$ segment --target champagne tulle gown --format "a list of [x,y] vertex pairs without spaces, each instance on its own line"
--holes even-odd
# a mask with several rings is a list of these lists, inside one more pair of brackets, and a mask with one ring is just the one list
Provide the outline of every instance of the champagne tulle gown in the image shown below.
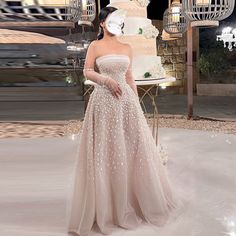
[[120,84],[122,91],[122,96],[118,99],[114,97],[108,89],[96,84],[89,101],[80,134],[80,138],[77,155],[77,161],[73,185],[73,200],[71,206],[70,219],[68,229],[69,232],[76,232],[81,236],[87,236],[95,222],[102,234],[110,234],[114,228],[120,227],[128,229],[136,228],[142,221],[161,226],[165,224],[170,214],[177,208],[179,204],[174,195],[170,186],[165,166],[161,162],[157,148],[150,129],[147,123],[137,96],[126,82],[125,77],[130,61],[129,57],[125,55],[109,54],[97,58],[96,63],[100,73],[109,75]]

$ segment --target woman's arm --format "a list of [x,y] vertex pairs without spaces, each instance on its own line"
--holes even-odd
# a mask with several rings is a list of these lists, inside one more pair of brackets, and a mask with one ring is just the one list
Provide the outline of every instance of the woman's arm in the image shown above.
[[86,79],[88,79],[104,87],[105,86],[111,91],[112,95],[118,98],[122,93],[122,92],[118,83],[113,79],[108,76],[103,75],[99,73],[94,70],[95,66],[96,56],[97,55],[96,48],[96,41],[92,41],[89,46],[86,55],[85,62],[84,66],[83,73]]
[[96,54],[96,50],[95,41],[92,41],[89,46],[86,55],[85,62],[83,72],[83,76],[84,74],[85,78],[90,80],[102,86],[106,85],[105,84],[105,81],[109,78],[106,76],[102,75],[94,70],[95,66]]
[[130,45],[128,45],[129,51],[128,49],[129,53],[130,63],[128,69],[126,73],[126,81],[138,97],[137,85],[136,87],[136,85],[133,77],[132,70],[132,66],[133,54],[132,49]]

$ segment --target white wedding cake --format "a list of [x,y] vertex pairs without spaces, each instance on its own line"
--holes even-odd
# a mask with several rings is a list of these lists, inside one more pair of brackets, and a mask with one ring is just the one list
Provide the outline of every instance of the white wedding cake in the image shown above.
[[165,71],[161,63],[161,58],[157,54],[156,38],[159,33],[158,29],[154,26],[152,24],[151,20],[147,18],[147,6],[150,2],[147,0],[110,0],[109,6],[115,7],[119,9],[124,9],[127,13],[125,21],[123,30],[124,34],[119,37],[120,42],[128,43],[132,46],[134,56],[133,61],[133,73],[135,80],[147,79],[151,77],[156,78],[162,78],[166,76]]

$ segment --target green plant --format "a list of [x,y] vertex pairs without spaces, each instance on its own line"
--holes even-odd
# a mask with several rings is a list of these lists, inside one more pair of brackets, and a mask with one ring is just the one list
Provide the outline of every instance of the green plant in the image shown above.
[[141,28],[139,28],[139,30],[138,34],[143,34],[143,29]]
[[144,78],[147,78],[152,76],[150,72],[145,72],[144,74]]
[[198,61],[198,67],[201,73],[208,76],[209,77],[211,77],[222,72],[228,68],[229,68],[230,63],[227,61],[226,54],[224,51],[216,48],[212,49],[209,49],[201,53],[200,57]]

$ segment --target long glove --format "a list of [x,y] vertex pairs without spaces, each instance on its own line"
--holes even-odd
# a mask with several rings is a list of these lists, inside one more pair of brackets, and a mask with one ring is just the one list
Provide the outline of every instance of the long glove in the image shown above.
[[85,77],[88,78],[98,84],[104,87],[107,87],[110,91],[114,97],[118,98],[122,95],[122,91],[117,81],[116,81],[108,76],[105,76],[93,70],[95,69],[92,68],[84,68],[83,71]]
[[114,90],[116,86],[116,83],[113,82],[115,81],[108,76],[103,75],[95,71],[94,68],[84,68],[83,71],[84,76],[94,82],[104,87],[106,87],[105,86],[111,90]]
[[94,44],[95,44],[95,41],[93,41],[89,46],[87,51],[83,73],[86,78],[91,80],[96,83],[102,86],[106,86],[111,92],[114,96],[118,98],[122,93],[121,89],[117,81],[113,79],[108,76],[103,75],[95,71],[94,68],[96,58],[95,54],[96,48]]

